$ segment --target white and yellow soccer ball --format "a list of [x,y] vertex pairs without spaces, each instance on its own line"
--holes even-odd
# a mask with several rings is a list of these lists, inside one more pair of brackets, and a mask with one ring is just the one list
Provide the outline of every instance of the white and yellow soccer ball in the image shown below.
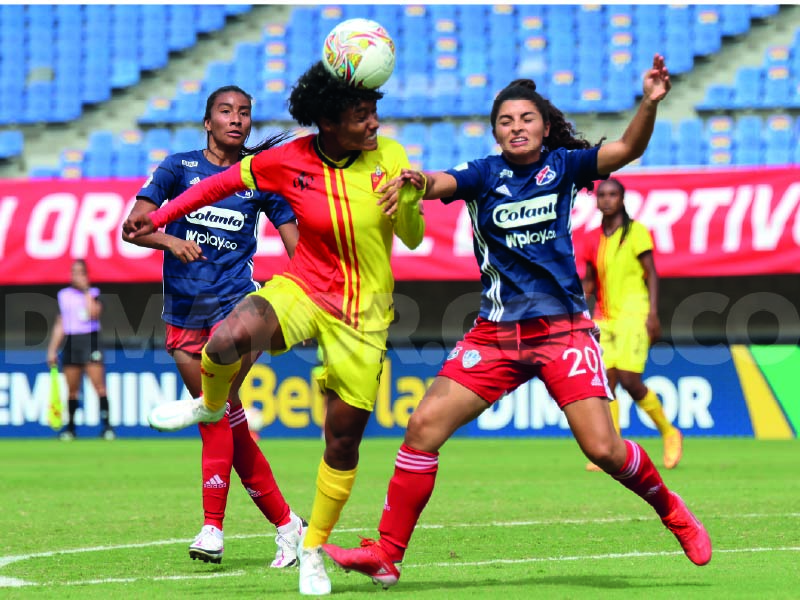
[[359,88],[376,89],[385,83],[391,76],[395,63],[395,45],[387,31],[377,22],[361,18],[355,18],[341,22],[326,36],[322,53],[323,63],[331,73],[351,86]]

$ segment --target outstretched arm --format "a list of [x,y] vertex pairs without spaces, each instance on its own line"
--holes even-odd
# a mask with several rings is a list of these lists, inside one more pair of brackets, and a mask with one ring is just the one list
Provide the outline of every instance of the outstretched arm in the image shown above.
[[645,73],[643,88],[644,94],[637,111],[620,139],[603,145],[598,152],[597,162],[598,174],[607,175],[619,169],[642,156],[646,149],[652,134],[656,117],[658,103],[666,96],[671,88],[669,73],[665,65],[663,56],[655,54],[652,67]]
[[[189,240],[184,240],[160,231],[155,231],[151,233],[134,237],[125,232],[121,235],[124,241],[142,247],[151,248],[170,252],[184,264],[200,259],[205,259],[202,253],[202,249],[196,242]],[[134,220],[157,210],[157,206],[146,197],[138,197],[127,219]]]
[[210,205],[235,193],[248,189],[241,176],[241,164],[237,163],[226,170],[203,180],[189,188],[177,197],[160,208],[149,213],[143,213],[129,216],[123,225],[123,231],[128,241],[152,233],[159,228],[204,206]]

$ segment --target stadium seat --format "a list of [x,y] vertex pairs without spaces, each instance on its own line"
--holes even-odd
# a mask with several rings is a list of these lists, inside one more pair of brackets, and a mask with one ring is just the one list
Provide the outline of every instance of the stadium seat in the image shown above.
[[174,132],[172,143],[171,153],[185,152],[205,147],[206,143],[205,137],[205,133],[200,127],[178,127]]
[[168,5],[167,20],[167,45],[171,51],[181,51],[187,49],[196,43],[197,39],[197,34],[195,16],[195,6],[191,5]]
[[750,27],[750,8],[748,5],[736,4],[726,4],[719,7],[721,16],[720,26],[721,32],[724,36],[737,36],[746,33]]
[[724,110],[732,107],[732,90],[730,86],[723,84],[710,84],[706,89],[705,97],[700,103],[695,106],[696,110],[705,111]]
[[675,159],[672,136],[672,126],[670,122],[666,121],[657,120],[655,124],[653,133],[647,148],[642,158],[642,164],[645,166],[669,166],[675,164]]
[[219,30],[224,27],[226,20],[226,13],[225,6],[221,5],[214,5],[198,4],[196,7],[196,28],[199,33],[208,33]]
[[0,131],[0,159],[5,160],[21,155],[24,149],[24,137],[22,131],[18,130],[6,130],[4,131]]
[[706,156],[707,152],[704,137],[703,123],[701,119],[695,117],[681,120],[677,126],[675,150],[675,164],[691,166],[697,166],[705,164]]
[[761,108],[763,95],[763,77],[761,68],[757,67],[741,67],[736,73],[731,101],[732,108],[738,109],[755,108]]
[[721,48],[722,37],[721,33],[719,9],[715,6],[703,5],[692,6],[694,14],[692,26],[693,52],[695,56],[707,56],[719,51]]
[[763,19],[777,15],[781,6],[774,4],[754,4],[749,6],[750,17],[754,19]]
[[789,67],[780,65],[782,66],[772,66],[767,69],[764,81],[763,94],[761,105],[766,108],[777,108],[784,109],[789,108],[792,104],[792,82]]

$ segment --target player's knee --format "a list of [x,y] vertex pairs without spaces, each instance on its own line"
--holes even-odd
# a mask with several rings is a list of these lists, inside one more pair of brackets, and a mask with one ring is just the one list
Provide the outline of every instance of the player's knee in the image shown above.
[[583,448],[586,457],[595,464],[599,466],[605,471],[610,473],[618,471],[624,462],[625,456],[620,450],[619,440],[609,437],[604,437],[593,440]]

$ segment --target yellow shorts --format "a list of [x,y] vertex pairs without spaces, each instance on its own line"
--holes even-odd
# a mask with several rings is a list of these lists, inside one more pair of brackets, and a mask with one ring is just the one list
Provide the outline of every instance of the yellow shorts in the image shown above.
[[[386,352],[387,329],[374,332],[361,332],[347,325],[314,303],[300,286],[284,276],[275,276],[260,289],[251,293],[267,300],[274,309],[282,329],[287,349],[307,339],[315,338],[322,350],[323,369],[317,378],[321,389],[334,391],[343,401],[354,407],[373,411]],[[285,351],[273,351],[271,354],[279,354]]]
[[643,374],[649,351],[649,339],[646,326],[646,315],[642,317],[604,321],[595,321],[601,331],[600,342],[603,353],[603,361],[607,369],[615,369]]

